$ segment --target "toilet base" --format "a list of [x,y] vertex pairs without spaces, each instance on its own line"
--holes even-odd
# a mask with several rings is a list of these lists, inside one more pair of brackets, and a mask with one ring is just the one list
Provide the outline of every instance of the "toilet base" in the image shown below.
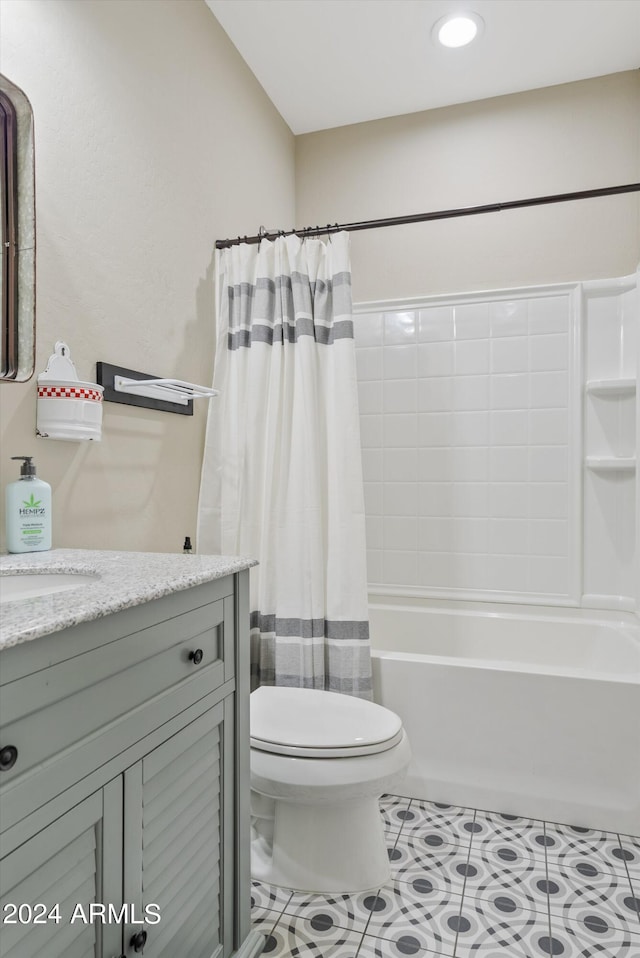
[[319,893],[351,893],[375,890],[389,881],[390,869],[382,821],[377,798],[367,798],[331,805],[307,805],[272,799],[253,791],[251,795],[252,829],[251,854],[251,876],[255,880],[295,890]]

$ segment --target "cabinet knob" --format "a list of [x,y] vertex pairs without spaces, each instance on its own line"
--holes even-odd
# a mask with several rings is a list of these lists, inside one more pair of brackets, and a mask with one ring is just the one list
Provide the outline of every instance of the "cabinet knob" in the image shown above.
[[202,649],[197,649],[189,654],[189,658],[195,665],[199,665],[203,661],[204,654]]
[[144,930],[142,930],[137,933],[131,938],[130,943],[136,953],[141,952],[144,948],[147,938],[147,932]]
[[0,749],[0,771],[6,771],[11,769],[16,763],[18,755],[18,749],[11,744]]

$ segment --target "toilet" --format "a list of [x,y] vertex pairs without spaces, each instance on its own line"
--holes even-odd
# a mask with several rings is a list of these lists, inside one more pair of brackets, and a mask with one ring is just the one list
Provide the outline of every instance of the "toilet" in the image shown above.
[[412,754],[399,716],[382,706],[351,696],[320,690],[263,686],[250,695],[251,833],[251,878],[296,891],[349,893],[374,890],[389,880],[390,870],[378,800],[383,793],[392,792],[405,775]]

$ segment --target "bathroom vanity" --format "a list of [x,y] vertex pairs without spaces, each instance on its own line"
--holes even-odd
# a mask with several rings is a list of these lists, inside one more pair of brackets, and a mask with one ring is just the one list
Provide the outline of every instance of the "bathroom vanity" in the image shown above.
[[[0,957],[130,958],[139,953],[148,958],[251,958],[262,950],[264,938],[250,928],[249,825],[249,701],[248,570],[252,559],[62,550],[0,559],[0,598],[9,597],[11,587],[40,581],[67,589],[3,603],[0,650]],[[75,587],[72,575],[91,576]]]

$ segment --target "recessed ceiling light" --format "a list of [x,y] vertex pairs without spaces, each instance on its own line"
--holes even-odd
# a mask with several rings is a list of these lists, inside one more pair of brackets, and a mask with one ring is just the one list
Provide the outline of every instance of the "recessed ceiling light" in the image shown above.
[[441,45],[452,48],[462,47],[472,42],[482,31],[484,23],[479,15],[470,12],[448,15],[437,21],[432,30],[432,35]]

